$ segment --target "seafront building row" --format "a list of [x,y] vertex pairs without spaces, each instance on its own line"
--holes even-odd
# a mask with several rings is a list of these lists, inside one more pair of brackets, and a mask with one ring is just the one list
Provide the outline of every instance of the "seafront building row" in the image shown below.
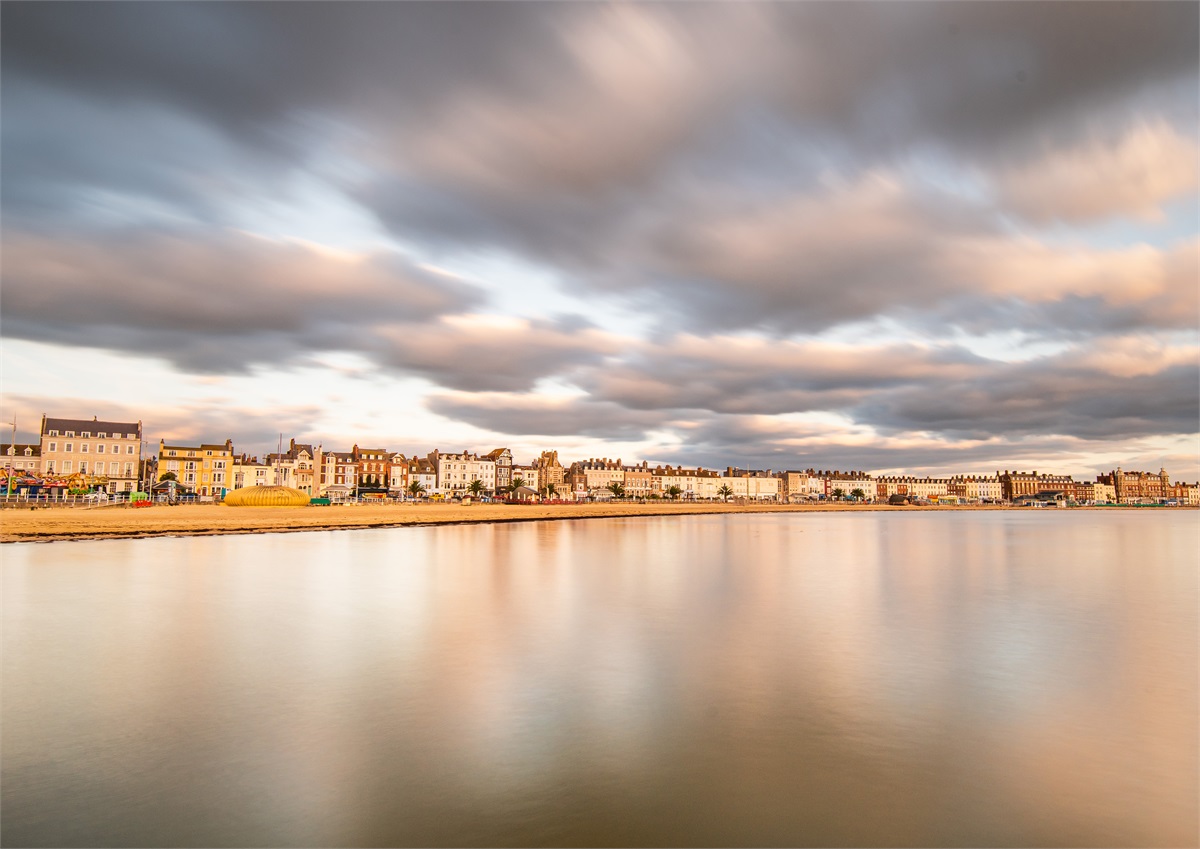
[[529,464],[516,463],[508,447],[484,452],[434,450],[422,455],[354,445],[344,452],[290,439],[286,447],[260,458],[236,452],[232,440],[191,445],[160,443],[144,456],[143,423],[43,417],[39,444],[9,444],[5,450],[5,493],[54,493],[102,490],[114,495],[152,488],[215,501],[232,489],[281,484],[333,502],[354,498],[456,498],[501,495],[512,500],[603,500],[613,498],[666,498],[701,501],[738,499],[781,502],[849,499],[867,501],[915,500],[948,503],[992,503],[1028,500],[1086,503],[1167,503],[1200,506],[1200,484],[1173,483],[1164,468],[1155,473],[1117,469],[1087,482],[1066,475],[1013,471],[943,477],[875,476],[864,472],[832,470],[756,470],[727,467],[724,471],[632,463],[600,457],[561,463],[556,450],[545,450]]

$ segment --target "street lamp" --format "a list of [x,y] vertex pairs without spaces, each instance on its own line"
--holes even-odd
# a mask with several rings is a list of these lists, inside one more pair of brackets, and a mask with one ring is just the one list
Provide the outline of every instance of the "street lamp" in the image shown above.
[[15,414],[12,422],[5,422],[5,424],[10,424],[12,428],[11,444],[8,462],[8,470],[6,490],[6,501],[11,495],[12,489],[13,466],[15,455],[16,419]]
[[[146,471],[148,462],[148,458],[143,458],[143,450],[149,443],[143,439],[139,439],[138,462],[138,489],[139,493],[152,495],[152,493],[147,493],[146,482]],[[153,484],[151,480],[151,489]]]

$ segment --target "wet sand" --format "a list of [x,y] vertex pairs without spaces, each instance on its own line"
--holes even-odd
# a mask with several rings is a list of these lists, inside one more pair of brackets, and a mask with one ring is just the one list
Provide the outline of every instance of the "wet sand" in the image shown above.
[[809,505],[751,504],[594,503],[557,505],[453,504],[349,505],[322,507],[271,508],[232,508],[219,505],[155,506],[143,508],[122,507],[7,509],[0,511],[0,543],[115,538],[330,530],[419,525],[726,513],[769,512],[830,512],[860,510],[930,510],[1011,509],[1003,506],[973,507],[894,507],[883,504],[813,504]]

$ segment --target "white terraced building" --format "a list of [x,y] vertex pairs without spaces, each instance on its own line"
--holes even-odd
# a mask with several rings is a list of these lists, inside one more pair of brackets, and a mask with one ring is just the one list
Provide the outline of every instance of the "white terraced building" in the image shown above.
[[52,418],[43,416],[41,426],[41,473],[46,477],[66,478],[79,474],[107,481],[100,486],[110,493],[133,491],[137,487],[141,457],[142,423],[102,421],[95,417],[91,420],[82,419]]

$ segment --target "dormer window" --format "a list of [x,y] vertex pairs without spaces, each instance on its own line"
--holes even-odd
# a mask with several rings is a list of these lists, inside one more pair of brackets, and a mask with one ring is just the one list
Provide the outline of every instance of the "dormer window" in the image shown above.
[[82,438],[88,438],[92,435],[91,434],[90,432],[83,432],[80,434]]

